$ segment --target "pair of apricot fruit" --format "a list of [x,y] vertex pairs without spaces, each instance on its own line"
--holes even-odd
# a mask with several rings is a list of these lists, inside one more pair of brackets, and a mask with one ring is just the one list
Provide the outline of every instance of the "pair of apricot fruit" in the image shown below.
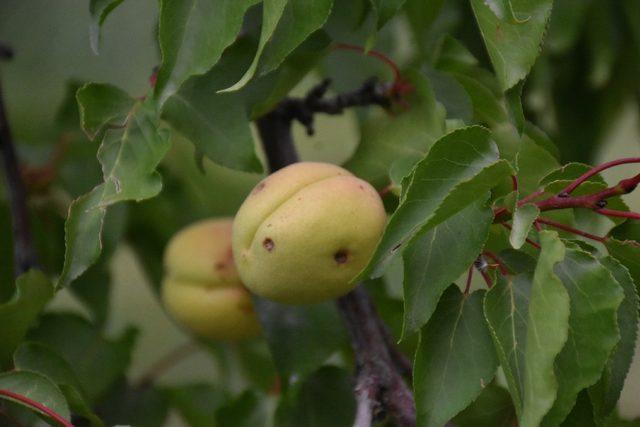
[[293,305],[316,303],[336,298],[349,292],[355,285],[351,281],[368,263],[386,224],[386,214],[379,195],[371,185],[337,166],[323,163],[302,162],[286,167],[262,180],[249,194],[234,219],[217,219],[201,221],[184,229],[174,236],[167,247],[164,260],[166,273],[162,293],[164,304],[172,316],[187,329],[200,336],[224,340],[242,339],[257,335],[260,329],[252,304],[250,292],[270,300]]

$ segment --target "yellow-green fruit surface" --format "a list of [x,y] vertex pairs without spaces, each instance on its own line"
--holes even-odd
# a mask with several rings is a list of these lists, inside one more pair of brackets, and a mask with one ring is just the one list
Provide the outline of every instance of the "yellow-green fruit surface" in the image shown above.
[[218,219],[197,222],[178,232],[170,241],[165,251],[164,263],[165,267],[165,277],[162,287],[162,300],[167,310],[175,320],[188,330],[199,336],[221,340],[239,340],[259,335],[260,327],[254,311],[250,295],[240,280],[235,266],[231,246],[232,219]]
[[371,185],[337,166],[323,163],[301,162],[282,169],[267,177],[254,188],[237,213],[233,226],[233,250],[237,268],[244,284],[253,292],[268,299],[290,304],[316,303],[343,296],[355,286],[350,282],[367,264],[383,232],[386,222],[386,214],[380,197]]

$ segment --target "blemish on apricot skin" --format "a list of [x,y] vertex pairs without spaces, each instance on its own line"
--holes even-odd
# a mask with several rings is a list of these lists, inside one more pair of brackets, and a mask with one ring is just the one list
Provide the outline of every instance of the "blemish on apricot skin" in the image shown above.
[[265,249],[269,252],[273,251],[275,245],[272,239],[270,238],[265,238],[262,244]]
[[333,257],[337,264],[343,264],[347,262],[349,253],[345,250],[338,250],[334,255]]
[[259,193],[261,191],[265,188],[266,184],[266,182],[261,182],[255,187],[252,193],[255,194]]

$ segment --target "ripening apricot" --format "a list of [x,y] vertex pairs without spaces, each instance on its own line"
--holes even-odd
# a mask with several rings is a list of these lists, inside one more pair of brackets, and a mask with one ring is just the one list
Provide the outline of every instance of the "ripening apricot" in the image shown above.
[[231,247],[232,219],[214,219],[197,222],[183,229],[172,238],[165,251],[164,263],[165,267],[165,277],[162,288],[162,300],[167,310],[175,320],[188,330],[199,336],[223,340],[237,340],[259,335],[260,327],[254,311],[250,295],[240,281],[234,263]]
[[232,245],[237,268],[243,283],[253,292],[268,299],[291,304],[317,303],[344,295],[356,286],[350,282],[367,264],[386,225],[386,214],[380,197],[371,185],[338,166],[323,163],[301,162],[284,168],[269,176],[257,185],[246,199],[234,219]]

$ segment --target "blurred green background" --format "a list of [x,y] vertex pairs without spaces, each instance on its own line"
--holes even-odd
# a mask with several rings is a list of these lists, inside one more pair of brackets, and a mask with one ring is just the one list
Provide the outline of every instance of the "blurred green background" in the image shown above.
[[[34,161],[45,161],[53,145],[54,115],[63,98],[68,80],[109,82],[122,87],[136,97],[147,92],[149,76],[160,58],[154,40],[157,4],[155,0],[127,1],[112,14],[103,28],[100,54],[96,55],[90,50],[88,33],[90,18],[87,4],[76,0],[1,0],[0,5],[0,39],[13,47],[16,54],[13,61],[1,66],[2,79],[10,121],[22,155]],[[110,265],[113,273],[112,309],[107,329],[116,335],[129,325],[137,326],[141,332],[134,355],[131,378],[139,377],[153,361],[189,339],[164,313],[134,252],[124,242],[117,249]],[[199,206],[175,206],[176,210],[204,212],[211,216],[231,215],[241,201],[243,192],[251,188],[257,177],[233,172],[207,164],[207,175],[201,176],[191,159],[193,155],[192,149],[184,143],[180,143],[165,166],[169,170],[188,163],[190,169],[179,173],[192,180],[190,200]],[[295,128],[298,145],[304,159],[343,162],[352,152],[359,137],[351,112],[341,117],[318,117],[316,138],[307,138],[300,127]],[[636,104],[630,104],[612,128],[593,162],[599,162],[627,156],[640,156],[640,114]],[[172,383],[214,379],[219,373],[207,355],[199,352],[178,365],[162,378],[161,382]],[[621,400],[621,412],[624,417],[640,416],[640,359],[639,350]],[[68,290],[58,293],[51,310],[71,309],[82,311],[82,306]],[[629,175],[632,166],[613,170],[606,176],[611,182]],[[640,191],[626,199],[633,210],[640,211]],[[298,90],[308,87],[314,79],[307,79]]]

